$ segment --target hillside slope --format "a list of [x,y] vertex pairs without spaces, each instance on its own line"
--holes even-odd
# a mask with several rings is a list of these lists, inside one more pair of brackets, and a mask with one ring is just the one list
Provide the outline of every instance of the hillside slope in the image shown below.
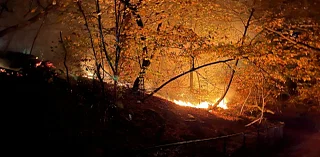
[[[120,152],[123,153],[132,150],[137,150],[152,146],[173,142],[219,136],[244,131],[244,127],[245,121],[231,121],[220,118],[204,110],[179,106],[167,100],[156,97],[152,97],[142,103],[138,103],[136,96],[128,88],[120,87],[120,98],[117,104],[121,107],[113,108],[108,107],[113,99],[108,93],[105,97],[102,97],[97,81],[79,77],[77,80],[72,80],[70,87],[66,81],[55,73],[51,72],[44,68],[40,67],[26,74],[21,74],[9,71],[2,71],[0,74],[0,81],[2,101],[1,103],[2,107],[7,109],[6,119],[8,119],[8,132],[14,140],[10,140],[14,145],[18,143],[27,146],[33,141],[43,148],[44,154],[51,156],[64,156],[68,155],[75,156],[104,156],[110,153]],[[15,143],[14,141],[25,141]],[[104,87],[108,88],[107,83]]]

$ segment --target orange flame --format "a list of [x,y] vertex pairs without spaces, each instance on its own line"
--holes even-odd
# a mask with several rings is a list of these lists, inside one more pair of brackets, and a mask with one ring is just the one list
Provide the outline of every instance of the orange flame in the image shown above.
[[210,103],[208,102],[202,102],[198,104],[193,104],[189,102],[185,102],[180,100],[173,100],[173,102],[181,106],[185,106],[189,107],[200,108],[206,109],[208,108]]
[[[227,101],[224,99],[216,106],[224,109],[228,109],[227,105]],[[216,101],[218,101],[217,99]]]
[[[204,109],[208,109],[210,104],[214,104],[215,103],[206,102],[208,101],[197,103],[199,104],[194,104],[190,102],[186,102],[181,100],[173,100],[173,102],[177,104],[177,105],[189,107],[198,108]],[[221,101],[221,102],[216,106],[224,109],[228,109],[227,105],[227,101],[225,99]]]

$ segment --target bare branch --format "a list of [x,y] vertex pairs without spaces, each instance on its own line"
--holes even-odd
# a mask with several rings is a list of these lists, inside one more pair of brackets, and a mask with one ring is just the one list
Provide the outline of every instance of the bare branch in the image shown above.
[[[225,97],[228,92],[234,77],[235,71],[235,69],[232,69],[232,71],[230,79],[225,90],[223,94],[213,106],[209,107],[209,111],[210,110],[214,107],[218,105]],[[251,19],[253,16],[255,10],[256,9],[252,8],[250,15],[247,21],[243,35],[241,41],[241,48],[244,45],[245,39],[250,23]],[[239,58],[237,58],[235,64],[235,68],[237,67],[239,60]],[[241,52],[241,49],[240,50]]]
[[246,126],[247,127],[257,122],[262,118],[260,116],[259,118],[244,126]]
[[36,40],[39,34],[42,27],[45,22],[47,16],[47,12],[44,16],[42,21],[39,27],[33,40],[33,42],[31,46],[31,48],[29,54],[33,54],[32,53],[34,46]]
[[279,35],[283,38],[294,44],[296,44],[298,43],[293,40],[283,35],[281,32],[273,30],[273,29],[266,27],[263,28],[271,32],[275,33]]
[[251,88],[248,95],[247,96],[243,103],[239,114],[241,115],[243,111],[244,106],[246,103],[248,99],[251,94],[252,90],[252,86]]
[[297,42],[293,40],[288,37],[287,37],[280,32],[278,31],[276,31],[270,28],[265,27],[263,28],[269,31],[279,35],[286,40],[292,43],[293,44],[300,46],[306,49],[308,49],[308,48],[316,51],[320,51],[320,48],[314,47],[310,45],[300,42]]

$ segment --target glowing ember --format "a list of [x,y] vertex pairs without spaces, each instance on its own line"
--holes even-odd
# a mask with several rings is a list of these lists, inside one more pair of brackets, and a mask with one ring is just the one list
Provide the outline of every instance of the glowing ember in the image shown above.
[[[180,100],[173,100],[173,102],[181,106],[184,106],[196,108],[208,109],[210,104],[215,104],[213,103],[208,102],[204,101],[206,102],[201,102],[198,104],[193,104],[189,102],[185,102]],[[224,109],[228,109],[226,100],[222,100],[222,101],[216,106]]]

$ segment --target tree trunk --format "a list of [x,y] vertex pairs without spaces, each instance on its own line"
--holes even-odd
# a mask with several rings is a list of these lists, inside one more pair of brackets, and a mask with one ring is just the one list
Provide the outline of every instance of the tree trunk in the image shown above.
[[[194,82],[193,84],[194,81],[194,79],[193,75],[194,77],[193,72],[194,71],[190,72],[190,91],[192,91],[194,86]],[[195,57],[191,56],[190,63],[190,69],[194,69],[194,58]]]

